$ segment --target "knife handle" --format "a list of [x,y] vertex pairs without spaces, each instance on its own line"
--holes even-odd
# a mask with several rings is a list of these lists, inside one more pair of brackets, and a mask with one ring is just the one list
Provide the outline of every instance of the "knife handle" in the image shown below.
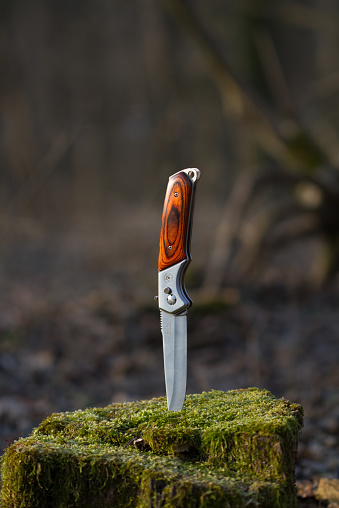
[[158,263],[158,270],[160,271],[168,268],[184,260],[190,260],[190,249],[191,217],[192,212],[195,184],[200,176],[200,172],[196,168],[192,168],[178,172],[170,177],[169,180],[165,197],[161,226],[160,237],[160,247]]

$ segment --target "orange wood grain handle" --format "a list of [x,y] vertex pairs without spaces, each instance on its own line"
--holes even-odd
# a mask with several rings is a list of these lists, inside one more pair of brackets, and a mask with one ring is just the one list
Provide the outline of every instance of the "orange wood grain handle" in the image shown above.
[[191,203],[193,196],[193,183],[185,172],[179,172],[169,178],[164,204],[160,235],[160,249],[158,263],[158,271],[166,269],[175,264],[190,258],[189,245],[189,238],[190,234],[189,227],[190,219]]

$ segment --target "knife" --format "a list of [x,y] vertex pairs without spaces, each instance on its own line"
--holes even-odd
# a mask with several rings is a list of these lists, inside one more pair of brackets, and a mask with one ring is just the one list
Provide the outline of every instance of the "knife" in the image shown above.
[[165,380],[168,409],[172,411],[178,411],[182,409],[186,393],[187,367],[187,309],[193,304],[186,291],[184,283],[185,272],[191,260],[190,245],[196,185],[200,177],[200,171],[196,168],[188,168],[170,176],[165,197],[160,234],[160,247],[158,263],[158,298],[160,313],[161,330],[163,339],[163,345]]

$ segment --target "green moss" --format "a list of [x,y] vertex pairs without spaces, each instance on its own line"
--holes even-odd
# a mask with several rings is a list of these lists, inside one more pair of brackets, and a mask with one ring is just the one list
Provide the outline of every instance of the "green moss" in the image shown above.
[[113,404],[107,407],[51,415],[28,438],[19,440],[7,449],[2,461],[2,507],[38,507],[175,507],[277,507],[296,506],[294,483],[294,462],[298,437],[302,424],[302,407],[282,399],[276,399],[269,391],[252,388],[227,392],[213,391],[187,397],[183,411],[168,413],[165,398],[122,404]]

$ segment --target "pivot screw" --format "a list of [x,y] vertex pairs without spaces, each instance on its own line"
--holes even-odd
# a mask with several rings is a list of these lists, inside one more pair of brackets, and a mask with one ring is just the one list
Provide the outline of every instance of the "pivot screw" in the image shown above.
[[172,246],[171,245],[167,247],[169,248],[167,249],[172,250]]
[[171,294],[167,296],[167,303],[168,301],[169,305],[174,305],[176,303],[177,299],[175,295]]
[[174,197],[178,197],[179,196],[178,192],[175,192],[174,195]]
[[172,293],[172,289],[170,287],[166,287],[165,289],[164,287],[164,293],[169,295],[170,294]]

